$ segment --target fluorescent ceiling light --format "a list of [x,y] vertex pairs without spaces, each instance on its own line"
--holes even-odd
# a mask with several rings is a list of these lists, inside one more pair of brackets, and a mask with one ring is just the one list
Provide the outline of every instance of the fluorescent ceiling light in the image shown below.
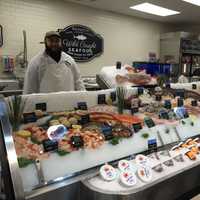
[[180,14],[180,12],[164,8],[150,3],[144,3],[130,7],[132,9],[144,12],[151,14],[152,14],[160,16],[169,16],[171,15]]
[[181,0],[195,5],[200,6],[200,0]]

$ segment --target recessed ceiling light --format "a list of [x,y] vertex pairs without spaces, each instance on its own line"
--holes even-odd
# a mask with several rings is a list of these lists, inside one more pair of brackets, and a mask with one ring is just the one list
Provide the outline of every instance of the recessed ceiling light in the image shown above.
[[200,0],[181,0],[195,5],[200,6]]
[[172,10],[165,8],[149,3],[144,3],[130,7],[132,9],[144,12],[151,14],[157,15],[160,16],[168,16],[178,14],[180,14],[180,12]]

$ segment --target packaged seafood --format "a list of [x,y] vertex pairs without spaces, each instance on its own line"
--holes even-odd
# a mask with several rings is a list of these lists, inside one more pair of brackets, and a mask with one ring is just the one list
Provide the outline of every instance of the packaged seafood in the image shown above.
[[195,153],[190,150],[186,151],[185,155],[191,160],[196,160],[196,156]]
[[137,179],[134,173],[135,172],[129,171],[125,171],[121,172],[120,176],[120,180],[122,184],[129,187],[133,186],[137,184]]
[[125,171],[130,171],[134,173],[137,171],[137,168],[133,165],[131,161],[125,160],[120,160],[118,163],[118,167],[120,171],[124,172]]
[[150,166],[150,161],[148,157],[141,154],[137,154],[139,155],[136,155],[135,160],[137,165],[142,166]]
[[106,164],[104,165],[100,168],[100,174],[102,178],[106,181],[112,181],[116,179],[117,177],[117,172],[115,168],[110,165]]
[[152,180],[153,176],[151,168],[146,166],[140,166],[137,171],[137,174],[140,179],[144,182],[150,182]]

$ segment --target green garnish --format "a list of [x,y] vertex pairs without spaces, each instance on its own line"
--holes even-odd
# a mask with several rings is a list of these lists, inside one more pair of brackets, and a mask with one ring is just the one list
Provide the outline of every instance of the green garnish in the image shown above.
[[55,115],[57,116],[52,116],[52,117],[48,122],[52,120],[57,120],[62,116],[59,115]]
[[166,134],[169,134],[170,130],[167,128],[165,131]]
[[145,140],[146,139],[149,137],[149,134],[147,133],[143,133],[142,136]]
[[64,150],[58,149],[57,152],[59,156],[64,156],[70,153]]
[[118,86],[116,89],[117,104],[118,112],[119,114],[123,114],[123,112],[125,104],[125,96],[127,92],[127,89],[126,88],[122,86]]
[[30,164],[32,164],[36,161],[22,157],[19,157],[18,159],[18,163],[20,168],[23,168],[29,165]]
[[194,126],[194,122],[191,122],[190,125],[193,126]]
[[21,95],[16,95],[8,97],[6,101],[8,114],[10,122],[12,125],[12,127],[14,131],[18,130],[20,125],[23,118],[23,113],[26,101],[26,100],[24,97],[23,99]]
[[186,122],[182,120],[183,121],[181,121],[184,126],[186,124]]
[[111,143],[109,144],[115,145],[119,144],[120,138],[121,137],[113,137],[115,138],[111,138],[113,139],[109,141]]
[[37,138],[32,137],[31,136],[31,141],[32,143],[40,145],[42,143],[40,142],[36,139]]

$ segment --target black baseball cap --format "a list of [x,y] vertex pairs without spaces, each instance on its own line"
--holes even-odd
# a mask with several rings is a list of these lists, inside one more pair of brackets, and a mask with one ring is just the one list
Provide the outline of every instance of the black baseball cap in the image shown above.
[[56,37],[61,38],[60,34],[58,33],[60,32],[54,31],[48,31],[50,32],[46,32],[45,36],[45,40],[47,38],[49,38],[53,36],[58,36]]

